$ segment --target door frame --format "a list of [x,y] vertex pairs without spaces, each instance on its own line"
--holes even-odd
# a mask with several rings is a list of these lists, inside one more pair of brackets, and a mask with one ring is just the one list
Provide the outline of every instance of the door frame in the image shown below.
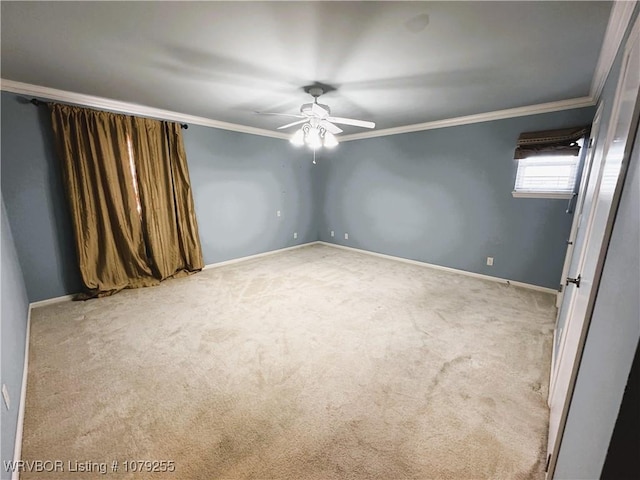
[[[604,230],[602,241],[598,249],[598,255],[591,289],[588,296],[585,313],[577,345],[576,355],[572,367],[567,390],[559,420],[556,438],[551,451],[547,451],[548,461],[546,478],[553,478],[568,416],[586,340],[596,300],[613,228],[619,205],[623,187],[627,174],[630,158],[637,134],[640,114],[640,86],[635,92],[636,96],[621,164]],[[633,26],[625,47],[623,55],[623,62],[613,104],[613,110],[608,126],[603,153],[603,168],[612,143],[621,101],[622,87],[626,77],[627,68],[632,49],[640,44],[640,17],[637,17]],[[589,230],[583,248],[588,245],[591,233]]]

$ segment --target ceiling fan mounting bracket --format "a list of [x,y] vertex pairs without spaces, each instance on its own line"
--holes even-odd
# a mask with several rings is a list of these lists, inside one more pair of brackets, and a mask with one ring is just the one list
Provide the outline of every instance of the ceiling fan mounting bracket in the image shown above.
[[307,90],[307,94],[308,93],[316,99],[316,102],[318,97],[324,94],[324,89],[320,87],[314,86],[313,87],[309,87]]

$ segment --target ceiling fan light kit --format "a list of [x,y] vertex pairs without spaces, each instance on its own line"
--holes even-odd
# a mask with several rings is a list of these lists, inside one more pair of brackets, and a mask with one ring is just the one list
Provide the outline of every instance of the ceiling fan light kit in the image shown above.
[[299,119],[293,122],[278,127],[279,130],[286,129],[294,126],[301,125],[299,129],[294,133],[290,139],[291,143],[296,146],[302,146],[306,145],[314,151],[322,147],[329,148],[335,148],[339,143],[336,135],[344,131],[335,124],[340,124],[368,128],[375,128],[374,122],[331,116],[331,111],[328,105],[318,104],[318,97],[324,93],[324,89],[320,87],[310,87],[305,90],[314,98],[314,102],[303,104],[300,108],[300,115],[261,112],[259,113],[270,115],[278,115],[292,117]]
[[291,143],[296,146],[301,146],[306,145],[313,150],[316,150],[324,146],[326,148],[333,148],[338,145],[338,141],[334,134],[322,127],[314,124],[315,122],[313,118],[296,131],[290,139]]

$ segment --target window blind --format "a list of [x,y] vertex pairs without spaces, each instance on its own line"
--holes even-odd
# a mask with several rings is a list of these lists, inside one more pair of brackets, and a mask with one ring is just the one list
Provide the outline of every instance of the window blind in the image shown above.
[[535,156],[559,155],[568,156],[578,156],[580,149],[580,145],[578,141],[584,137],[589,131],[591,127],[578,127],[556,130],[552,130],[533,132],[527,132],[523,133],[519,136],[514,154],[514,159],[523,159]]
[[547,192],[573,194],[578,168],[579,157],[575,156],[539,156],[519,160],[515,186],[515,192],[520,192],[543,193]]

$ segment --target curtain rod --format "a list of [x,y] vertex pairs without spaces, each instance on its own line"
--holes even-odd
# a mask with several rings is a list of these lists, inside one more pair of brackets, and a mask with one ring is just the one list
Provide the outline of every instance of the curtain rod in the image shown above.
[[[32,98],[29,102],[36,106],[45,105],[48,103],[46,102],[44,102],[35,98]],[[189,128],[188,124],[184,123],[180,124],[180,125],[182,129],[187,129]]]

